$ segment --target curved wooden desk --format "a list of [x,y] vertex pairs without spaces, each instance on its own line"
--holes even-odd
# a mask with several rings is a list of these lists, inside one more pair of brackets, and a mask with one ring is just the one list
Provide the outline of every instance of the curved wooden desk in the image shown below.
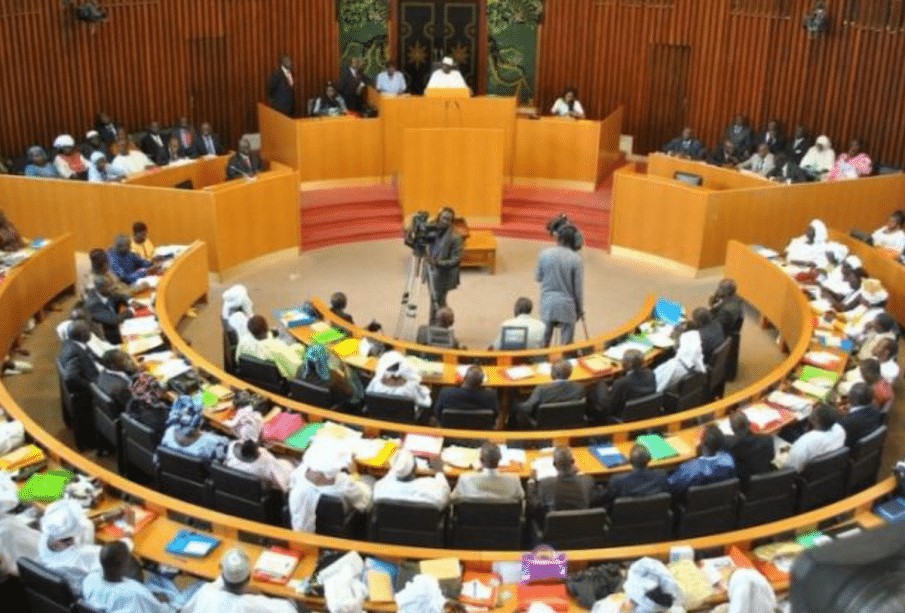
[[[454,556],[466,562],[518,561],[520,551],[481,551],[416,548],[325,537],[261,524],[219,513],[166,496],[150,488],[138,485],[98,465],[83,455],[63,445],[37,423],[12,397],[0,379],[0,403],[11,417],[20,421],[30,436],[55,460],[98,479],[114,495],[125,494],[161,515],[135,536],[135,553],[143,558],[172,566],[203,578],[212,579],[219,574],[219,553],[233,546],[240,546],[255,560],[263,548],[240,541],[240,533],[274,542],[283,543],[304,555],[294,578],[306,578],[312,571],[320,548],[354,550],[364,555],[372,555],[397,560]],[[755,541],[790,532],[805,532],[819,523],[844,514],[853,514],[867,528],[880,522],[869,511],[876,500],[895,490],[895,480],[891,477],[866,490],[821,509],[784,520],[747,529],[675,542],[568,552],[569,559],[577,563],[610,560],[629,560],[642,556],[667,557],[671,547],[681,544],[700,550],[738,546],[743,550],[750,549]],[[75,280],[71,237],[64,237],[53,242],[12,272],[0,286],[0,349],[7,352],[26,321],[52,298],[72,286]],[[171,513],[209,524],[212,532],[224,542],[215,554],[203,559],[193,560],[166,554],[165,547],[177,531],[189,527],[167,516]],[[185,291],[174,286],[159,303],[160,311],[188,306],[199,296],[195,290]],[[202,271],[206,280],[204,245],[196,245],[197,263],[185,257],[179,265],[183,272]],[[254,587],[265,593],[292,598],[301,598],[291,588],[254,582]],[[393,611],[395,605],[369,603],[368,610]],[[514,611],[514,599],[495,611]],[[780,582],[774,586],[782,590],[787,586]]]
[[[740,243],[732,241],[728,249],[726,275],[737,279],[740,295],[761,312],[776,328],[782,342],[790,348],[790,354],[758,382],[719,400],[697,408],[668,416],[623,424],[561,431],[479,431],[437,428],[377,421],[303,404],[255,387],[229,374],[200,354],[181,337],[176,326],[191,305],[206,295],[208,290],[205,245],[197,244],[175,262],[158,286],[158,316],[163,332],[175,349],[200,370],[229,386],[252,390],[277,404],[302,413],[314,421],[331,420],[361,429],[370,434],[408,432],[439,435],[447,438],[492,440],[502,443],[509,441],[553,441],[558,444],[578,443],[592,437],[612,437],[615,442],[624,443],[634,438],[633,433],[660,428],[670,433],[680,433],[683,422],[703,417],[723,416],[736,406],[766,394],[782,382],[798,364],[810,345],[813,329],[807,299],[794,282],[778,268]],[[772,288],[768,293],[762,288]]]

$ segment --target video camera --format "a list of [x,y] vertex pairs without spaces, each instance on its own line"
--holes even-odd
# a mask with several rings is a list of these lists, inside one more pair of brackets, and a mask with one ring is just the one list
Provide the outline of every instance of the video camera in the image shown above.
[[413,215],[411,224],[406,230],[404,241],[405,245],[409,247],[417,254],[423,254],[427,251],[427,247],[436,242],[440,235],[440,231],[438,225],[434,222],[429,221],[429,213],[426,211],[418,211]]
[[572,248],[576,251],[580,250],[583,245],[583,236],[580,230],[571,221],[564,212],[560,212],[557,216],[553,217],[546,225],[547,231],[554,237],[558,238],[560,231],[567,227],[571,227],[575,232],[575,242]]

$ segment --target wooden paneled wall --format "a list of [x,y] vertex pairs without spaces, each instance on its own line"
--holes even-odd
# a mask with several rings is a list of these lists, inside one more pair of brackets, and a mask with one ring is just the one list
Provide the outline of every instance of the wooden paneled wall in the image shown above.
[[208,119],[229,146],[243,133],[256,130],[256,102],[264,98],[265,82],[284,50],[294,58],[299,108],[304,108],[304,100],[338,74],[338,47],[334,0],[99,0],[110,16],[107,22],[94,27],[76,21],[60,0],[0,0],[0,57],[4,58],[0,84],[0,154],[20,156],[30,142],[49,144],[58,132],[70,132],[79,140],[93,124],[96,112],[106,110],[131,130],[141,129],[154,118],[169,126],[185,113],[197,124]]
[[635,135],[635,151],[642,154],[659,147],[680,130],[683,123],[693,126],[708,146],[712,146],[735,113],[744,113],[756,128],[776,117],[790,126],[803,121],[813,132],[829,134],[839,152],[853,135],[863,136],[874,159],[897,165],[905,165],[905,75],[900,64],[905,52],[905,22],[901,0],[831,0],[828,4],[831,26],[823,38],[810,39],[802,25],[803,16],[814,4],[813,0],[545,0],[545,17],[540,38],[538,103],[548,107],[564,85],[575,84],[589,116],[599,119],[619,104],[626,105],[624,132]]

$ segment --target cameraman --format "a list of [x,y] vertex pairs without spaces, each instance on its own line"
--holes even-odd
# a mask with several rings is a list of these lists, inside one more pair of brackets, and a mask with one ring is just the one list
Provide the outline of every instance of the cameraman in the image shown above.
[[560,327],[560,343],[565,344],[572,344],[576,322],[583,317],[583,262],[576,250],[576,229],[569,225],[562,228],[556,233],[557,245],[546,249],[539,256],[536,271],[536,281],[541,284],[540,305],[540,316],[546,327],[544,335],[544,347],[550,346],[554,328]]
[[449,291],[459,286],[459,268],[462,255],[463,239],[454,231],[453,224],[455,214],[453,209],[449,207],[443,207],[438,215],[436,223],[438,234],[436,241],[429,246],[428,257],[431,293],[430,323],[435,324],[436,313],[439,308],[447,306],[446,297]]

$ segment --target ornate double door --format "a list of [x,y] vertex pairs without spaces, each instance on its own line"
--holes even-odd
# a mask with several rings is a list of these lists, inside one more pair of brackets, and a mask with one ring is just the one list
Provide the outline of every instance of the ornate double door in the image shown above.
[[433,71],[445,55],[452,56],[473,92],[478,90],[480,41],[482,20],[480,14],[482,3],[478,0],[400,0],[398,6],[398,48],[399,68],[405,73],[411,93],[422,93]]

